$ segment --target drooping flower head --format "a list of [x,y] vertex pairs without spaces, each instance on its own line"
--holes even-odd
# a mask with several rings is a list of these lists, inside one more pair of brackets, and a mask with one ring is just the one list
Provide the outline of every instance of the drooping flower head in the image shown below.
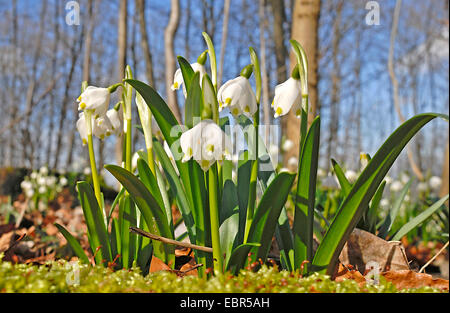
[[284,82],[280,84],[275,87],[275,94],[272,106],[275,111],[274,117],[276,118],[284,115],[288,113],[292,108],[298,118],[301,114],[302,96],[302,91],[300,78],[298,72],[298,65],[294,69],[290,78]]
[[105,115],[108,109],[110,98],[110,90],[107,88],[103,88],[91,86],[88,86],[80,96],[78,97],[77,102],[79,101],[78,110],[92,110],[95,116],[100,116]]
[[[206,70],[204,65],[206,61],[207,51],[205,51],[198,57],[197,62],[190,64],[194,72],[199,72],[200,74],[200,85],[202,82],[203,77],[206,73]],[[183,91],[185,98],[187,97],[187,93],[182,73],[181,69],[177,69],[174,75],[174,81],[172,87],[171,85],[171,90],[176,91],[174,90],[178,90],[181,86],[183,87]]]
[[192,158],[198,162],[198,163],[204,171],[208,170],[211,165],[218,161],[220,162],[226,159],[230,158],[231,145],[231,141],[218,125],[211,120],[203,120],[191,129],[183,133],[180,138],[180,144],[182,151],[184,154],[182,162],[185,162]]
[[249,79],[252,72],[252,65],[247,65],[242,71],[240,76],[228,81],[220,87],[218,93],[219,111],[223,111],[223,108],[229,107],[231,113],[236,117],[241,114],[243,114],[250,117],[254,115],[258,109],[255,95],[250,84]]

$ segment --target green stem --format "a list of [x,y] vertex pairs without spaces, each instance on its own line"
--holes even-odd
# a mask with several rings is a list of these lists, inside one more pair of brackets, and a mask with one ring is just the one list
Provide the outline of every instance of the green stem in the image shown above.
[[126,119],[126,150],[125,169],[126,169],[131,172],[132,168],[131,159],[132,161],[132,144],[131,127],[132,129],[131,119]]
[[212,242],[214,271],[216,275],[223,272],[223,266],[221,250],[220,246],[219,223],[219,213],[217,191],[217,168],[214,164],[209,171],[209,196],[210,212],[211,234],[211,238]]
[[92,134],[88,134],[88,146],[90,162],[92,178],[93,182],[95,195],[99,205],[101,209],[102,208],[102,204],[100,187],[97,169],[96,168],[96,164],[94,151],[93,144],[93,139]]
[[255,158],[252,163],[250,181],[249,192],[248,205],[247,209],[245,229],[244,236],[244,243],[247,243],[249,232],[252,222],[256,205],[256,192],[258,173],[258,164],[259,166],[258,157],[258,146],[259,112],[259,108],[255,114],[254,121],[254,132],[255,130],[254,138],[255,142],[254,143],[254,150],[255,148],[254,154]]

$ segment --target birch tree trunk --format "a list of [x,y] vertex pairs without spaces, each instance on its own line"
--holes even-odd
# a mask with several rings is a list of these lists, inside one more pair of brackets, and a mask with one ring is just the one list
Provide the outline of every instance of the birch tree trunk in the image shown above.
[[171,10],[168,24],[165,30],[164,34],[165,56],[165,63],[166,67],[165,72],[166,88],[167,100],[169,107],[172,111],[176,119],[181,123],[181,115],[177,100],[176,93],[170,89],[173,83],[173,79],[176,68],[176,60],[174,52],[174,38],[179,24],[180,14],[180,5],[179,0],[171,0]]
[[[292,33],[291,37],[299,42],[305,49],[308,61],[308,81],[309,103],[310,110],[308,116],[308,124],[311,124],[313,119],[319,110],[317,86],[318,80],[317,68],[318,60],[318,31],[321,5],[320,0],[296,0],[294,6],[292,17]],[[296,166],[292,165],[288,166],[288,162],[292,157],[298,160],[300,127],[300,120],[295,116],[295,112],[290,112],[282,118],[282,130],[287,139],[293,141],[293,147],[285,153],[283,160],[285,167],[294,170]],[[295,54],[291,52],[290,57],[290,63],[291,71],[296,62]]]

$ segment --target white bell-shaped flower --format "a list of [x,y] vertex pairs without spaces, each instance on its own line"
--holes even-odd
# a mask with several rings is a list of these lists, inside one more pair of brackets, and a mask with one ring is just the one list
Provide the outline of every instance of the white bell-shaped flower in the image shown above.
[[109,103],[110,99],[110,92],[108,88],[103,88],[91,86],[88,86],[82,94],[78,97],[77,102],[79,102],[78,110],[91,110],[96,116],[100,116],[105,115],[108,108]]
[[111,127],[112,132],[116,135],[120,135],[122,131],[122,121],[119,112],[113,108],[113,109],[108,110],[106,113],[106,115],[109,120],[111,124],[112,129]]
[[[177,69],[174,75],[174,81],[172,87],[171,85],[171,90],[178,90],[181,86],[183,87],[183,91],[185,98],[187,95],[187,93],[181,69]],[[205,69],[204,65],[201,64],[196,62],[197,63],[194,63],[190,64],[194,72],[199,72],[200,74],[200,85],[201,85],[203,77],[206,73],[206,69]]]
[[240,76],[236,78],[228,81],[223,85],[219,89],[218,93],[219,111],[226,107],[230,107],[230,111],[234,116],[238,116],[240,114],[244,114],[250,117],[254,115],[257,110],[256,98],[249,81],[246,77]]
[[302,97],[300,80],[290,77],[289,79],[275,87],[275,94],[272,106],[275,111],[274,118],[285,115],[293,108],[295,110],[295,114],[299,117],[301,113],[301,99]]
[[79,118],[77,121],[76,126],[82,140],[83,145],[86,145],[88,141],[88,130],[87,126],[84,112],[82,112],[79,114]]
[[97,137],[103,140],[103,139],[110,136],[113,132],[113,126],[111,122],[108,117],[105,115],[94,120],[93,123],[92,133]]
[[192,158],[197,161],[203,170],[207,171],[212,164],[217,161],[221,162],[222,160],[230,158],[231,142],[227,135],[223,132],[219,126],[211,120],[203,120],[191,129],[182,134],[180,138],[180,145],[184,155],[182,161],[185,162]]

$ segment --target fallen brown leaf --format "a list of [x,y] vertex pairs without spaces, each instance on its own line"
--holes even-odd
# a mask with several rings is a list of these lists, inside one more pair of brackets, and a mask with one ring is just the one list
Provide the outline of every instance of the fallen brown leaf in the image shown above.
[[444,279],[438,278],[433,278],[430,274],[419,273],[409,270],[401,270],[399,271],[390,271],[381,273],[382,276],[387,280],[393,283],[398,289],[411,288],[416,288],[423,287],[427,286],[437,288],[444,290],[449,290],[449,281]]

